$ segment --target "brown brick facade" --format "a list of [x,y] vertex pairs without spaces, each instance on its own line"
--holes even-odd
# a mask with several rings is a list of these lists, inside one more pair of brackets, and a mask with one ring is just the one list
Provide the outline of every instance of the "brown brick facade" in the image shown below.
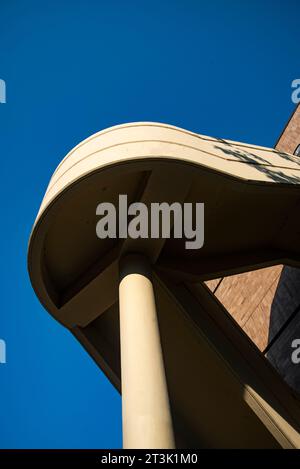
[[275,148],[280,151],[287,152],[293,154],[296,148],[300,143],[300,105],[298,105],[278,140]]

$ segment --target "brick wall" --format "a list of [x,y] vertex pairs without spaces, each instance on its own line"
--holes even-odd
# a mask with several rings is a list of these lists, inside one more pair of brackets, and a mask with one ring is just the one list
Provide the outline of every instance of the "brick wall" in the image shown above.
[[277,149],[280,151],[287,152],[293,154],[296,148],[300,143],[300,105],[298,105],[279,138],[275,147]]

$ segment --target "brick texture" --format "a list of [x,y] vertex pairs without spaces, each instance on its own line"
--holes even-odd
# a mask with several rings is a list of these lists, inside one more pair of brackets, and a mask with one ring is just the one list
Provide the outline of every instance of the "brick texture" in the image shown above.
[[300,143],[300,105],[298,105],[294,113],[288,123],[282,134],[278,140],[276,147],[277,150],[293,154],[296,148]]

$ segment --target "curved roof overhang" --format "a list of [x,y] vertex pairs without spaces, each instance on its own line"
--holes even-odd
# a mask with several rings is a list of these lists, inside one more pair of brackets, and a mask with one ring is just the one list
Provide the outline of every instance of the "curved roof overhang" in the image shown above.
[[[199,135],[172,126],[153,123],[134,123],[113,127],[96,134],[81,143],[68,154],[53,174],[34,225],[29,244],[28,263],[31,282],[41,302],[54,317],[72,331],[118,389],[120,376],[117,315],[118,303],[118,265],[120,257],[127,252],[141,252],[149,257],[153,265],[159,314],[162,325],[162,339],[169,383],[171,401],[178,426],[177,435],[190,435],[188,444],[203,442],[206,446],[230,446],[234,440],[241,446],[264,444],[268,446],[300,447],[299,432],[300,413],[298,401],[294,401],[285,385],[247,340],[233,334],[228,342],[230,327],[216,326],[215,319],[227,316],[222,307],[199,283],[205,280],[278,263],[300,265],[300,221],[296,214],[300,200],[300,160],[291,155],[267,148]],[[129,203],[142,201],[149,207],[151,202],[205,203],[205,229],[204,246],[198,250],[186,250],[184,239],[113,239],[99,240],[96,236],[96,206],[101,202],[111,202],[117,205],[119,194],[126,194]],[[223,426],[213,429],[203,393],[213,394],[220,406],[228,406],[218,413],[221,420],[234,415],[231,439]],[[212,374],[193,360],[193,356],[202,357],[220,377],[218,393],[214,388],[216,382]],[[191,406],[186,405],[184,395],[189,389]],[[206,387],[196,373],[205,372]],[[243,421],[249,422],[246,433],[239,427]],[[171,344],[184,343],[184,353]],[[206,331],[199,335],[199,327]],[[229,389],[230,400],[225,397]]]

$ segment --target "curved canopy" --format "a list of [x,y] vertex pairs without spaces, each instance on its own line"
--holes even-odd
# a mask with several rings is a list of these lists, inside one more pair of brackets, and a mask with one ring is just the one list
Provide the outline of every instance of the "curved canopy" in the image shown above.
[[[60,164],[53,174],[34,225],[29,244],[28,263],[31,281],[38,297],[49,312],[78,338],[116,387],[120,387],[118,316],[118,265],[120,257],[127,252],[142,252],[152,261],[158,311],[177,440],[184,446],[251,447],[299,447],[300,408],[283,382],[240,333],[233,332],[224,309],[199,282],[205,280],[278,263],[300,265],[300,218],[295,216],[300,200],[300,163],[297,157],[268,148],[203,136],[172,126],[154,123],[133,123],[110,128],[92,136],[75,147]],[[128,238],[100,239],[96,236],[96,208],[100,202],[109,202],[118,207],[119,194],[127,195],[128,203],[143,202],[148,207],[154,202],[204,203],[204,246],[197,250],[186,250],[184,238],[132,239]],[[231,422],[231,433],[225,425],[229,418]],[[212,395],[214,406],[206,405]]]
[[[104,306],[110,305],[112,291],[117,286],[115,263],[124,251],[144,252],[159,268],[197,279],[207,279],[277,262],[298,263],[300,250],[298,235],[300,228],[299,218],[293,215],[300,196],[300,163],[297,157],[271,149],[199,135],[171,126],[152,123],[134,123],[114,127],[95,134],[75,147],[60,164],[52,176],[32,232],[29,248],[29,270],[33,285],[42,302],[50,312],[66,325],[87,324],[97,313],[86,307],[84,313],[76,312],[76,293],[96,276],[103,276],[102,300]],[[127,195],[128,203],[143,201],[148,207],[151,202],[178,202],[205,203],[205,233],[204,246],[198,250],[186,250],[185,239],[98,239],[96,235],[96,206],[102,202],[112,202],[117,208],[119,194]],[[67,305],[71,297],[71,311]],[[87,292],[88,298],[92,290]]]

